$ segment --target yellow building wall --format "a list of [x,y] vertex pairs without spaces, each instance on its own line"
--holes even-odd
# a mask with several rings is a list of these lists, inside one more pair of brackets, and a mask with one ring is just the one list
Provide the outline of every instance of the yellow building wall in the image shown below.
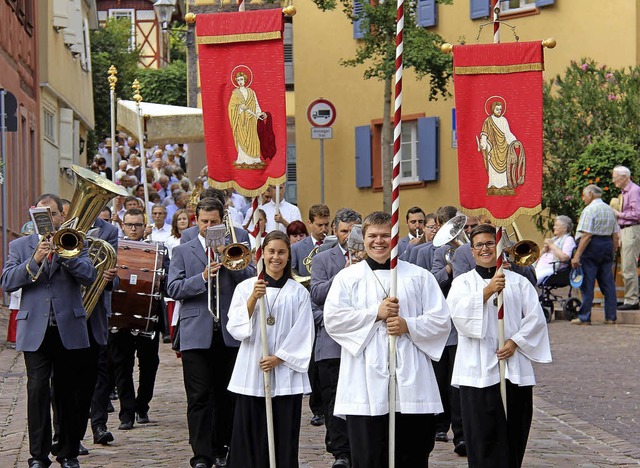
[[[355,188],[355,127],[383,117],[383,82],[373,79],[363,80],[364,65],[354,68],[340,66],[339,60],[353,57],[357,43],[352,36],[352,26],[341,10],[341,4],[334,12],[322,12],[309,0],[296,1],[298,13],[294,18],[294,55],[298,201],[303,217],[311,205],[320,201],[319,168],[319,141],[310,139],[310,127],[306,118],[307,106],[319,96],[329,100],[336,106],[337,118],[333,126],[333,139],[325,141],[325,202],[334,213],[339,207],[348,206],[364,214],[382,209],[382,192]],[[532,41],[555,36],[559,45],[553,50],[545,49],[546,70],[544,76],[547,81],[564,70],[571,60],[589,57],[613,67],[621,67],[638,63],[637,26],[639,14],[638,0],[618,2],[604,9],[601,0],[557,0],[554,6],[541,8],[538,14],[517,18],[502,18],[516,28],[521,41]],[[440,170],[439,181],[427,183],[426,187],[401,190],[401,220],[408,208],[417,204],[429,213],[442,205],[458,205],[457,150],[451,147],[452,131],[451,110],[455,106],[453,97],[428,101],[428,78],[419,82],[411,71],[405,70],[403,82],[403,115],[420,114],[440,117]],[[469,0],[454,0],[453,5],[439,5],[437,32],[449,43],[475,43],[479,26],[487,20],[471,20],[469,16]],[[525,237],[541,240],[530,220],[523,216],[517,221]],[[479,43],[492,42],[491,25],[484,27]],[[501,31],[503,42],[514,42],[513,33],[503,25]],[[402,222],[401,235],[406,235],[406,227]]]

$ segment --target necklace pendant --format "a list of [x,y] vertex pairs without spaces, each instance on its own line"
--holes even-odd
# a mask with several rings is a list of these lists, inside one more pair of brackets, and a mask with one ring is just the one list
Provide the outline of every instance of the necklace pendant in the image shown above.
[[493,301],[493,305],[496,306],[498,305],[498,302],[497,297],[494,297]]
[[268,316],[266,321],[267,325],[272,326],[275,324],[275,317],[271,315],[269,316]]

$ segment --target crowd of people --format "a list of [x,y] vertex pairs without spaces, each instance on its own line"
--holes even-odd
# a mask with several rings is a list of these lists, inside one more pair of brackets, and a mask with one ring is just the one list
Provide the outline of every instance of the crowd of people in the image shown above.
[[[600,187],[589,185],[582,193],[586,207],[577,225],[576,243],[571,217],[559,216],[535,266],[520,266],[503,261],[504,273],[497,271],[496,230],[489,217],[466,216],[466,245],[451,241],[437,248],[432,241],[440,228],[459,214],[457,206],[443,206],[428,214],[418,206],[406,211],[407,236],[399,240],[396,297],[391,296],[391,216],[377,211],[364,216],[350,208],[339,208],[333,215],[328,205],[314,204],[304,221],[298,208],[284,199],[284,185],[267,188],[256,216],[266,236],[257,240],[252,210],[244,197],[232,191],[208,187],[205,173],[193,183],[184,177],[182,148],[156,149],[146,171],[149,204],[145,205],[134,141],[130,139],[116,149],[121,158],[114,177],[131,195],[114,199],[112,208],[104,207],[89,233],[113,245],[121,265],[139,244],[160,254],[165,275],[153,307],[153,327],[142,332],[110,323],[110,314],[144,315],[148,311],[117,309],[112,300],[134,282],[118,267],[102,272],[107,285],[89,319],[82,303],[82,287],[96,282],[96,272],[85,248],[77,258],[64,258],[50,240],[32,233],[12,242],[0,283],[7,292],[22,291],[15,317],[18,350],[23,352],[28,375],[29,467],[48,467],[52,453],[63,467],[79,467],[78,455],[88,451],[81,444],[89,419],[95,444],[108,444],[116,438],[107,428],[110,392],[116,391],[120,401],[118,431],[149,422],[161,339],[170,343],[182,362],[192,467],[268,467],[271,450],[279,467],[297,468],[302,395],[311,394],[312,423],[326,426],[326,450],[334,456],[333,467],[378,468],[388,467],[389,378],[396,380],[395,461],[400,468],[425,467],[436,442],[447,442],[452,429],[454,451],[472,466],[516,467],[522,464],[532,418],[534,375],[532,362],[551,362],[547,326],[536,288],[561,268],[583,268],[583,305],[576,323],[589,323],[595,279],[604,293],[607,323],[616,323],[616,308],[637,309],[637,275],[622,306],[616,305],[610,268],[618,241],[637,258],[640,193],[626,168],[614,168],[614,181],[622,190],[622,204],[614,209],[602,203]],[[57,230],[69,212],[69,202],[47,193],[36,204],[49,209]],[[265,381],[269,374],[275,444],[268,444]],[[225,255],[231,241],[245,246],[250,258],[241,262]],[[504,297],[504,346],[498,346],[498,293]],[[392,377],[388,365],[390,336],[396,337],[397,369]],[[506,402],[500,390],[499,362],[506,366]],[[261,244],[263,277],[257,278],[256,245]],[[361,227],[362,245],[349,241],[355,226]],[[216,227],[225,231],[222,244],[210,238]],[[132,371],[138,358],[139,380],[136,390]],[[95,170],[109,176],[100,155]],[[266,322],[266,335],[261,333],[260,314]],[[129,246],[124,258],[118,244]]]

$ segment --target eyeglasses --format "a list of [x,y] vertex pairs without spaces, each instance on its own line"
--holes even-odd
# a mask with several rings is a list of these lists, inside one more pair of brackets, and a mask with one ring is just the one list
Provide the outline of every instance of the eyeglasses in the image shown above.
[[425,229],[434,230],[437,228],[437,225],[424,225]]
[[143,227],[145,225],[142,223],[123,223],[124,226],[130,229],[137,228],[135,229],[139,229]]
[[485,247],[490,250],[495,248],[496,246],[496,242],[494,241],[488,241],[490,242],[481,243],[477,243],[472,246],[473,249],[479,251],[483,250]]

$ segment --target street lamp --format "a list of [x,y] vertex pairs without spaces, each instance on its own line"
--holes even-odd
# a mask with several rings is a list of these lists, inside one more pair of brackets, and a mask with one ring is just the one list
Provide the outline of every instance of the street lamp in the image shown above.
[[153,5],[158,22],[161,23],[163,30],[167,30],[167,27],[172,18],[173,14],[175,10],[175,3],[171,0],[157,0]]

